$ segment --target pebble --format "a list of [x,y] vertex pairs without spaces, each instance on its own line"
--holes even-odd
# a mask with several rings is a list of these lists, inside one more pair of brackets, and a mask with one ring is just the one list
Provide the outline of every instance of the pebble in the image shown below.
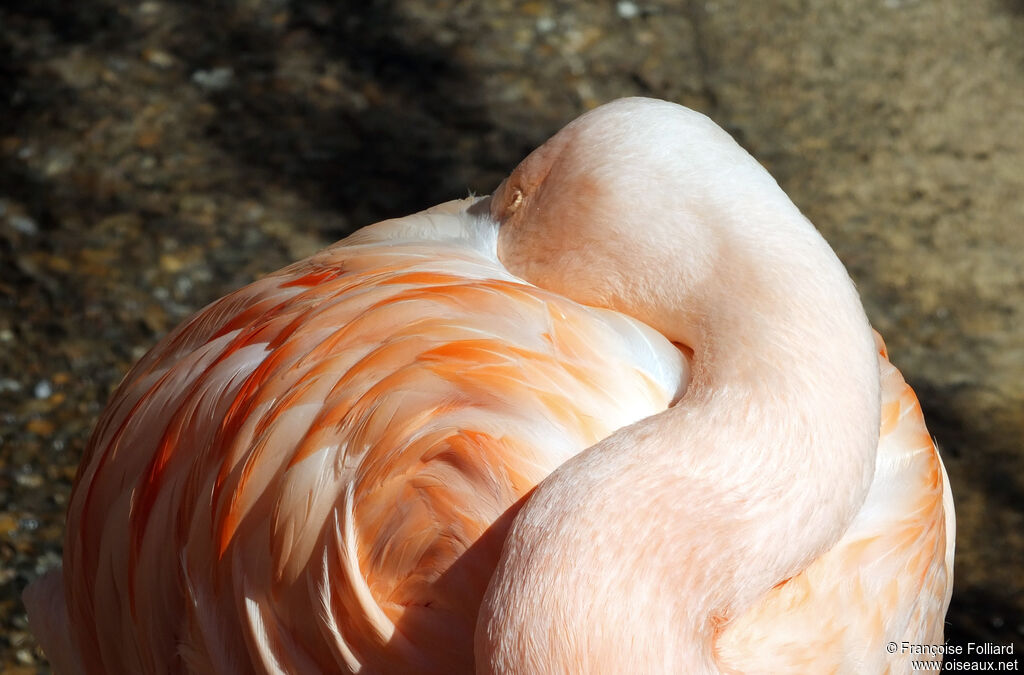
[[39,418],[33,418],[26,424],[26,428],[29,432],[39,436],[49,437],[55,431],[55,427],[54,423],[48,420]]
[[537,19],[536,24],[537,33],[547,33],[553,30],[557,27],[557,21],[552,17],[548,16],[544,16]]
[[192,81],[203,89],[210,91],[219,91],[227,88],[232,82],[234,75],[233,69],[229,67],[217,67],[212,69],[195,71],[192,76]]
[[18,518],[14,515],[8,512],[0,512],[0,534],[6,534],[17,530],[18,524]]
[[24,234],[32,236],[36,235],[40,232],[38,226],[32,218],[24,215],[13,215],[8,220],[12,228]]
[[48,398],[53,394],[53,390],[52,386],[48,380],[41,380],[34,386],[33,393],[36,399],[44,399]]
[[148,63],[159,68],[166,69],[174,65],[175,61],[174,57],[167,52],[159,49],[147,49],[142,52],[142,58]]
[[636,18],[640,13],[640,8],[635,3],[628,0],[622,0],[616,3],[616,9],[619,16],[626,19]]
[[0,393],[9,392],[19,392],[22,388],[22,383],[12,378],[0,378]]
[[35,488],[41,487],[45,483],[43,476],[37,473],[27,472],[19,472],[15,474],[15,482],[22,487]]

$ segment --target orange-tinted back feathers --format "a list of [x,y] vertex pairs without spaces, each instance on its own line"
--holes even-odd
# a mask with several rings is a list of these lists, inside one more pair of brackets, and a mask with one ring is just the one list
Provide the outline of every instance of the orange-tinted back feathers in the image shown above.
[[[209,305],[159,345],[125,379],[97,428],[85,456],[69,513],[65,574],[75,643],[89,672],[259,672],[287,662],[300,671],[351,669],[469,672],[472,668],[472,639],[477,609],[502,544],[504,523],[494,522],[565,459],[626,424],[666,407],[683,383],[682,355],[650,329],[602,310],[591,310],[510,277],[487,249],[467,240],[390,239],[339,245]],[[455,219],[454,227],[472,227],[474,217],[442,213],[405,219]]]

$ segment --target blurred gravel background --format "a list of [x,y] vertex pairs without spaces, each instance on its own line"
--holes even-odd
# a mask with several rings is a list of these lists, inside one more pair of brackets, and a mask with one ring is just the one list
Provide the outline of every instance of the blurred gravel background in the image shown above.
[[763,162],[834,246],[858,283],[872,320],[886,338],[893,358],[920,395],[930,427],[943,449],[958,508],[957,580],[946,636],[952,644],[989,640],[1024,653],[1024,3],[1019,0],[847,0],[544,2],[425,0],[350,2],[299,0],[80,2],[36,0],[0,7],[0,670],[11,675],[49,672],[27,629],[19,594],[28,581],[60,561],[63,514],[76,464],[96,416],[128,366],[175,324],[209,301],[366,224],[473,192],[488,193],[521,157],[579,112],[617,96],[639,94],[675,100],[709,114]]

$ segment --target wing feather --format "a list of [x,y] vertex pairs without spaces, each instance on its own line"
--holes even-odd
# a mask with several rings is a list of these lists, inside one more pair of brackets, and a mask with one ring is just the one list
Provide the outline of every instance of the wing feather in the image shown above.
[[170,334],[129,373],[105,412],[89,444],[71,502],[65,559],[70,616],[84,671],[284,672],[286,662],[307,670],[471,672],[474,618],[515,503],[561,462],[625,424],[665,408],[686,383],[685,359],[650,329],[610,312],[587,309],[511,277],[497,261],[490,227],[452,206],[378,225],[209,305]]

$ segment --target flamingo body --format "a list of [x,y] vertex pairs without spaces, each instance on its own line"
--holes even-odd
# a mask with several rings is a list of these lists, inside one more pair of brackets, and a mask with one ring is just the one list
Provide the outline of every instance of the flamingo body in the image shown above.
[[684,385],[685,362],[680,352],[652,329],[616,313],[582,306],[512,278],[494,257],[494,237],[481,236],[467,200],[363,230],[343,243],[215,302],[171,334],[134,368],[111,401],[84,456],[69,514],[65,581],[75,648],[89,672],[326,672],[348,670],[456,672],[470,670],[476,612],[504,538],[498,518],[562,461],[624,425],[665,408]]
[[[716,505],[699,517],[710,548],[687,552],[689,539],[673,532],[691,521],[651,521],[650,512],[671,513],[656,482],[617,483],[611,499],[594,487],[605,521],[582,494],[550,513],[551,501],[587,484],[588,467],[612,482],[631,471],[655,470],[658,479],[687,481],[687,456],[701,458],[700,439],[672,432],[668,416],[699,409],[714,384],[700,314],[655,331],[669,313],[630,311],[631,295],[600,292],[600,284],[631,282],[627,274],[595,264],[578,273],[581,290],[561,288],[530,265],[542,258],[506,242],[503,256],[499,234],[572,212],[535,205],[528,161],[492,199],[450,202],[409,217],[373,225],[311,257],[212,303],[169,335],[130,372],[105,410],[85,452],[70,505],[63,567],[26,591],[32,626],[59,673],[511,672],[600,671],[604,643],[624,654],[617,663],[648,672],[677,672],[682,662],[658,649],[657,633],[686,623],[656,609],[659,603],[686,603],[687,592],[662,586],[649,598],[629,585],[674,570],[711,588],[728,567],[699,561],[713,560]],[[940,643],[952,575],[953,508],[943,468],[914,397],[877,339],[877,354],[866,367],[879,389],[865,395],[869,445],[851,471],[848,509],[819,517],[827,531],[789,573],[762,577],[740,566],[733,570],[750,590],[722,600],[709,592],[698,627],[692,672],[910,672],[909,660],[885,654],[886,642]],[[662,470],[656,459],[628,459],[621,471],[599,453],[665,443],[683,460]],[[600,622],[602,608],[634,620],[634,652]],[[531,638],[533,606],[567,613],[564,624]],[[674,490],[667,499],[697,513],[707,504],[699,491]],[[745,475],[722,452],[716,482]],[[740,342],[714,360],[744,362]],[[560,176],[557,163],[539,179],[549,186]],[[816,435],[822,457],[832,451],[827,436]],[[755,490],[739,501],[761,510]],[[529,595],[548,580],[555,588]]]

